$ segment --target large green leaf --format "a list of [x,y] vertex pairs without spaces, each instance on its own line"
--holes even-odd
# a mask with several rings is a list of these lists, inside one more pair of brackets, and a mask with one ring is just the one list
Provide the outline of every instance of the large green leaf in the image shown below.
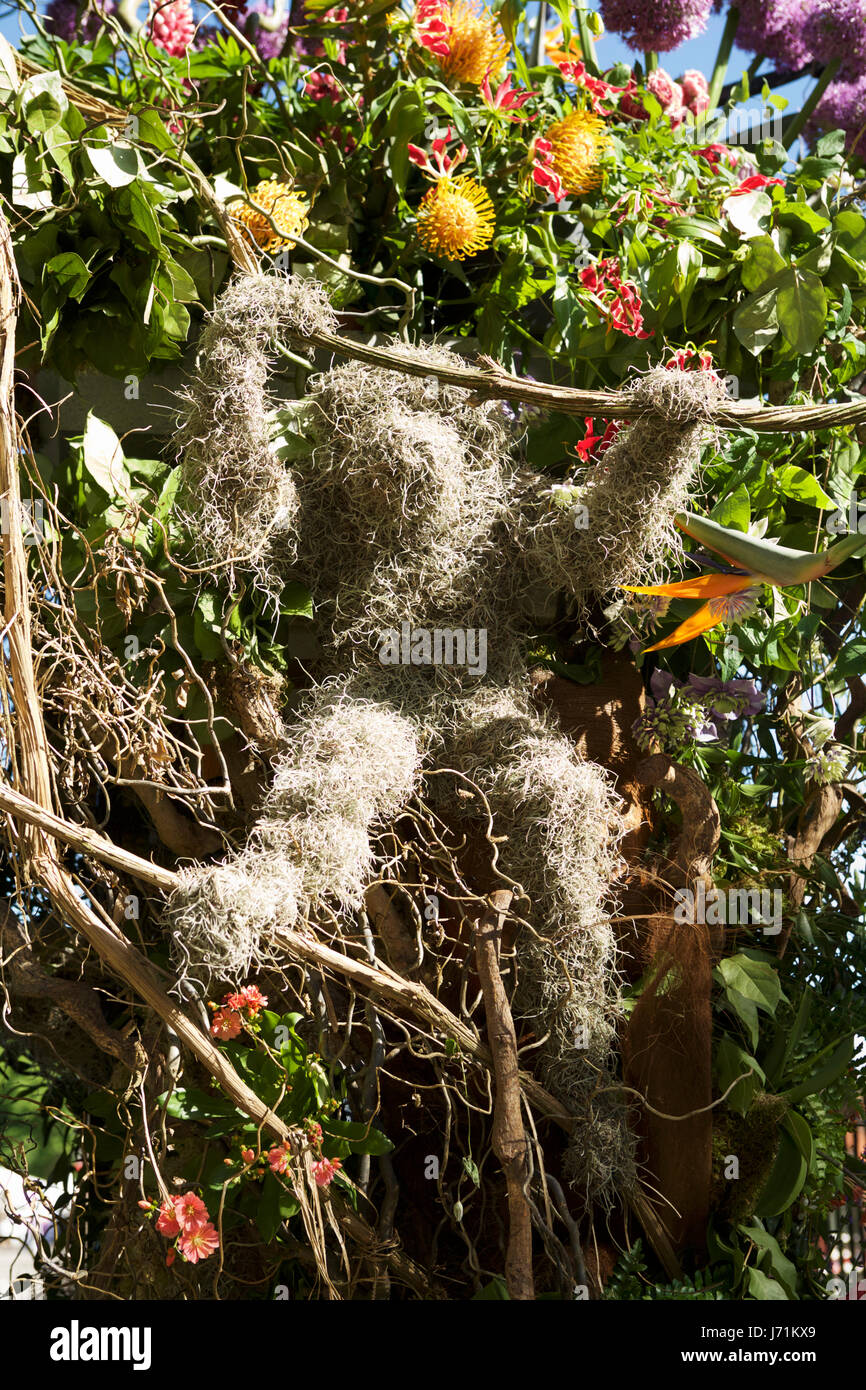
[[813,271],[802,271],[795,267],[790,267],[778,289],[776,307],[779,325],[789,345],[799,354],[811,353],[817,345],[825,327],[827,312],[826,296],[820,277]]

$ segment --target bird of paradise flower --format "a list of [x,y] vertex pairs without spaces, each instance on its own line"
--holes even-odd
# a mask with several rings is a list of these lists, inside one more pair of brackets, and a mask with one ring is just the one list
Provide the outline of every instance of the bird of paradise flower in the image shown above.
[[738,568],[735,574],[709,573],[674,583],[646,586],[622,586],[630,592],[671,598],[702,599],[706,601],[667,637],[644,650],[652,651],[679,645],[723,622],[737,622],[751,612],[762,584],[778,587],[788,587],[820,580],[866,544],[866,536],[854,533],[818,553],[799,551],[737,531],[691,513],[678,513],[674,520],[678,528]]

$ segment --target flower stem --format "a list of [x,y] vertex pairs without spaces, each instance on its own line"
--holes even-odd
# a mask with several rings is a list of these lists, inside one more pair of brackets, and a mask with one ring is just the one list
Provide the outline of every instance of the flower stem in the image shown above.
[[595,55],[593,41],[589,31],[586,7],[583,0],[577,0],[575,10],[580,46],[583,60],[587,73],[595,78],[599,76],[599,69]]
[[827,88],[836,76],[841,63],[841,58],[834,58],[825,67],[818,78],[814,87],[808,96],[801,109],[794,117],[785,135],[785,147],[790,150],[794,143],[800,135],[808,120],[814,111]]
[[738,28],[740,15],[737,6],[733,4],[729,11],[720,41],[709,89],[709,105],[708,110],[713,111],[718,104],[736,34]]
[[533,40],[533,48],[531,64],[534,68],[540,66],[544,60],[544,42],[547,14],[547,5],[545,0],[540,0],[537,19]]
[[658,68],[658,56],[656,52],[646,51],[644,54],[644,62],[645,76]]

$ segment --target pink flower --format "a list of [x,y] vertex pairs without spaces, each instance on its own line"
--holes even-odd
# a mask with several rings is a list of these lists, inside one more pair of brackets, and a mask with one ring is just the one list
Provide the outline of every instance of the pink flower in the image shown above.
[[155,1228],[164,1236],[172,1238],[180,1234],[181,1228],[176,1209],[175,1202],[169,1199],[161,1204]]
[[[644,86],[658,101],[662,107],[663,114],[667,116],[674,127],[682,123],[685,117],[685,110],[683,102],[683,89],[663,68],[657,68],[646,76]],[[644,120],[649,119],[649,113],[642,102],[627,88],[620,102],[620,109],[622,113],[633,118]]]
[[190,0],[169,0],[169,3],[157,6],[151,22],[151,37],[154,44],[172,57],[182,57],[188,50],[194,37],[195,23]]
[[325,1187],[329,1185],[337,1172],[342,1167],[341,1162],[338,1158],[332,1159],[324,1158],[312,1163],[312,1170],[316,1184],[320,1187]]
[[271,1170],[275,1174],[281,1174],[287,1171],[291,1157],[291,1150],[288,1142],[284,1142],[281,1146],[272,1148],[268,1154],[268,1160]]
[[[495,111],[509,113],[506,118],[512,121],[519,121],[526,118],[515,113],[533,96],[537,94],[532,91],[520,92],[512,89],[513,74],[509,72],[504,80],[497,89],[495,95],[491,92],[489,73],[484,79],[481,85],[482,98],[486,105]],[[535,119],[531,115],[528,119]]]
[[253,1150],[248,1148],[241,1149],[241,1158],[245,1164],[252,1164],[255,1160],[255,1154]]
[[730,197],[747,193],[751,191],[773,185],[784,186],[784,180],[777,177],[773,178],[759,174],[755,174],[745,179],[737,188],[728,192],[726,196]]
[[310,96],[316,101],[327,99],[338,102],[342,94],[342,90],[337,80],[330,73],[314,71],[306,75],[305,79],[304,94]]
[[225,1008],[220,1008],[215,1015],[211,1027],[212,1034],[222,1040],[234,1039],[241,1031],[242,1023],[239,1012]]
[[196,1263],[209,1257],[219,1247],[219,1238],[215,1228],[212,1224],[208,1223],[192,1231],[185,1231],[178,1243],[179,1248],[187,1260],[192,1263]]
[[185,1232],[193,1232],[202,1228],[209,1221],[209,1215],[205,1203],[194,1192],[188,1192],[174,1199],[177,1219]]
[[696,118],[709,108],[709,90],[706,78],[699,70],[687,70],[682,80],[682,97],[683,103],[692,113]]

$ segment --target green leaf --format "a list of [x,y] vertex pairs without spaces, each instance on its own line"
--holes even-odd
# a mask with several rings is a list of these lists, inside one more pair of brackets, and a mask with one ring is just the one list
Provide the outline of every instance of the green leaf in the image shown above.
[[717,968],[727,990],[733,990],[753,1002],[755,1006],[773,1016],[778,1005],[783,998],[777,970],[765,962],[754,960],[742,953],[722,959]]
[[786,496],[798,501],[823,509],[832,509],[834,505],[833,499],[825,492],[816,478],[798,465],[788,463],[774,472],[773,481],[777,489]]
[[758,1249],[769,1267],[771,1273],[784,1288],[788,1297],[795,1299],[797,1292],[797,1268],[784,1254],[775,1237],[766,1231],[758,1220],[753,1220],[747,1223],[740,1224],[738,1228]]
[[68,100],[62,86],[60,72],[50,71],[28,78],[21,87],[19,97],[23,118],[31,132],[39,134],[59,124],[65,115],[68,108]]
[[45,270],[63,289],[68,297],[77,300],[81,299],[91,279],[90,271],[80,256],[74,252],[64,252],[53,257],[46,263]]
[[779,328],[776,302],[777,294],[775,289],[767,293],[750,296],[738,307],[733,316],[733,326],[736,337],[743,346],[756,357],[778,336]]
[[131,480],[126,470],[122,449],[117,436],[111,426],[97,417],[91,410],[88,415],[83,440],[83,460],[86,470],[102,490],[112,499],[121,498],[127,501],[134,501]]
[[105,183],[114,188],[121,188],[130,184],[142,174],[142,168],[140,158],[136,149],[125,142],[119,142],[107,145],[85,144],[85,149],[90,163],[95,172]]
[[349,1152],[355,1154],[383,1155],[393,1151],[394,1145],[381,1131],[371,1124],[324,1119],[321,1121],[324,1134],[332,1138],[345,1141]]
[[737,529],[744,532],[748,532],[751,516],[751,505],[749,489],[741,482],[735,490],[716,504],[710,515],[712,520],[723,526]]
[[777,310],[778,322],[789,345],[800,355],[812,352],[820,339],[825,327],[827,312],[826,296],[820,277],[813,271],[802,271],[790,266],[787,280],[779,287],[777,297]]
[[750,243],[748,258],[742,263],[741,277],[744,288],[751,292],[759,290],[766,282],[786,268],[786,261],[779,253],[769,235],[761,235],[753,239]]
[[834,666],[834,673],[840,680],[861,675],[866,668],[866,638],[855,638],[844,647]]
[[748,1273],[748,1293],[750,1297],[762,1301],[788,1301],[788,1295],[778,1281],[767,1276],[756,1268],[749,1268]]
[[784,1092],[785,1099],[793,1104],[824,1090],[840,1078],[850,1066],[854,1052],[854,1033],[841,1040],[824,1063],[818,1067],[802,1082]]
[[[780,1145],[773,1167],[755,1205],[755,1215],[762,1217],[771,1217],[780,1215],[789,1208],[800,1194],[808,1176],[809,1162],[803,1151],[803,1137],[797,1125],[791,1123],[791,1114],[785,1116],[780,1129]],[[797,1116],[803,1125],[802,1117]]]
[[746,1114],[756,1093],[765,1079],[764,1072],[755,1058],[740,1047],[729,1036],[723,1036],[716,1051],[715,1061],[717,1073],[719,1091],[723,1095],[737,1078],[742,1077],[751,1070],[752,1074],[739,1082],[728,1095],[726,1104],[742,1116]]

